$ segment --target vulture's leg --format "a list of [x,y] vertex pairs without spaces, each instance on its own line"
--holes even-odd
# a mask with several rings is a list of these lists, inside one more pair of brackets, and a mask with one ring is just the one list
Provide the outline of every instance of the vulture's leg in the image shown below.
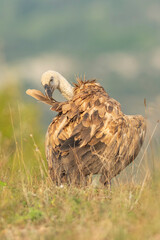
[[111,190],[111,179],[110,181],[106,181],[104,184],[104,186],[106,186],[109,190],[110,192]]
[[111,178],[108,173],[108,170],[107,172],[104,168],[103,170],[100,178],[100,182],[106,187],[110,190],[111,190]]
[[100,185],[100,180],[101,174],[95,174],[93,176],[92,174],[92,179],[91,183],[92,181],[91,185],[94,187],[99,187]]
[[93,175],[92,176],[92,181],[91,185],[94,187],[99,187],[104,186],[108,188],[110,191],[111,189],[111,179],[110,181],[107,177],[107,180],[105,176],[105,178],[100,174],[95,174]]

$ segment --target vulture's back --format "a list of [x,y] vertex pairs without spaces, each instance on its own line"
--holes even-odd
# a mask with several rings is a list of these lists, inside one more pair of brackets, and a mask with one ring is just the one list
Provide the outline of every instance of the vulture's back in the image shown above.
[[100,85],[93,80],[84,82],[78,79],[78,84],[75,85],[74,92],[74,96],[72,100],[67,102],[61,103],[56,109],[52,108],[53,110],[57,110],[59,113],[53,120],[48,129],[46,136],[46,154],[50,172],[52,179],[58,184],[65,182],[69,183],[73,182],[77,184],[86,182],[92,174],[101,174],[101,182],[105,184],[124,169],[125,167],[135,159],[143,143],[146,131],[146,126],[145,119],[141,116],[128,116],[122,113],[120,105],[117,101],[109,97],[109,96]]

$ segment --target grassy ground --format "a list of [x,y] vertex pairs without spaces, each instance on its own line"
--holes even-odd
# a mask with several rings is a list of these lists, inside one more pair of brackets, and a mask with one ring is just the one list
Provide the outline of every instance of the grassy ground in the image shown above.
[[[153,174],[146,171],[142,180],[137,184],[134,175],[130,181],[114,180],[111,189],[87,187],[83,188],[70,187],[66,186],[60,187],[56,187],[51,181],[47,172],[47,167],[44,154],[44,135],[41,131],[40,123],[35,116],[39,114],[34,107],[27,104],[22,103],[17,88],[12,87],[12,92],[7,89],[0,94],[0,110],[1,114],[0,123],[0,239],[71,239],[85,239],[100,240],[115,239],[119,240],[124,239],[145,239],[156,240],[160,239],[160,170],[154,165],[155,170]],[[155,162],[160,160],[158,154],[154,154]]]

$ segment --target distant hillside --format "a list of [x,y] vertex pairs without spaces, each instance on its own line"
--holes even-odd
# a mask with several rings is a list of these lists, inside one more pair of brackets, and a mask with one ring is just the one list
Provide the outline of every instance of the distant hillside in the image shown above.
[[[81,0],[77,1],[73,0],[34,0],[14,0],[10,1],[6,0],[1,0],[0,7],[0,27],[1,31],[0,40],[0,46],[7,60],[11,61],[28,56],[33,56],[41,52],[57,52],[64,53],[81,57],[94,57],[98,54],[105,52],[122,51],[147,51],[152,48],[159,45],[160,37],[159,25],[160,23],[158,7],[160,8],[156,0],[151,1],[147,0],[134,1],[120,0],[113,1],[99,0]],[[157,13],[154,12],[157,8]]]

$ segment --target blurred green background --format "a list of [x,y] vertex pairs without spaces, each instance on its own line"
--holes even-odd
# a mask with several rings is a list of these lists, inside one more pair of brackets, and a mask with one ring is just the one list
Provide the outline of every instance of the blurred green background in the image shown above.
[[[0,81],[1,89],[12,82],[12,85],[20,86],[21,91],[22,101],[34,103],[36,107],[43,111],[40,118],[45,125],[45,130],[54,115],[48,111],[48,106],[43,106],[43,104],[38,104],[32,99],[25,95],[25,89],[34,87],[42,90],[40,83],[41,74],[45,71],[51,69],[58,71],[66,77],[71,82],[75,81],[75,75],[86,75],[87,78],[97,78],[101,83],[109,94],[121,103],[123,111],[128,114],[144,114],[145,110],[144,108],[143,99],[146,98],[148,103],[147,114],[151,124],[151,128],[154,127],[156,120],[160,119],[160,2],[156,0],[148,1],[150,0],[98,0],[48,0],[44,1],[40,0],[14,0],[10,1],[6,0],[1,0],[0,5]],[[58,100],[62,100],[61,96],[56,95]],[[10,88],[9,91],[14,91],[14,88]]]
[[[160,219],[159,183],[160,143],[160,128],[157,122],[160,117],[160,1],[155,0],[46,0],[0,0],[0,239],[39,239],[46,232],[46,239],[74,239],[88,239],[87,236],[92,239],[159,239]],[[75,81],[76,75],[86,75],[86,78],[96,78],[110,95],[121,103],[122,109],[125,114],[139,114],[146,115],[148,119],[148,135],[142,148],[136,160],[114,180],[111,191],[100,189],[91,189],[57,188],[49,182],[44,146],[45,132],[55,113],[50,111],[48,106],[38,102],[24,93],[29,88],[35,88],[43,91],[40,81],[41,73],[50,69],[58,71],[71,82]],[[65,100],[56,91],[54,97],[58,100]],[[147,98],[147,108],[145,114],[144,99]],[[155,128],[154,138],[151,137]]]

